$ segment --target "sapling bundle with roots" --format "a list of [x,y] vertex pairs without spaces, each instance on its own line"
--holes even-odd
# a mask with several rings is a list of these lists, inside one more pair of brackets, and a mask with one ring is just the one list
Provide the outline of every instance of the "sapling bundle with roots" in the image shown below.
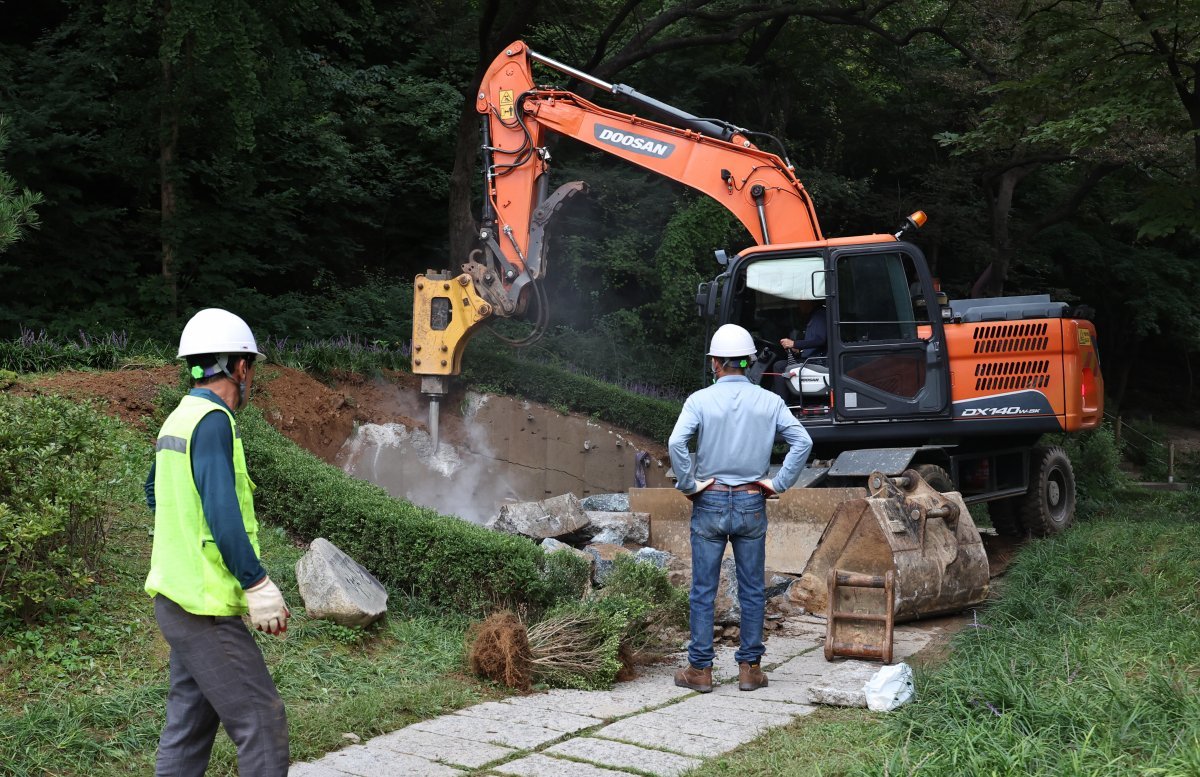
[[569,609],[555,610],[529,628],[509,611],[495,613],[468,631],[468,661],[473,672],[518,690],[528,691],[534,682],[557,687],[592,688],[609,687],[621,669],[620,646],[624,623],[612,614],[590,611],[580,604]]
[[686,626],[686,593],[671,586],[663,570],[619,558],[607,586],[584,599],[551,609],[543,618],[528,627],[510,611],[496,613],[471,628],[468,634],[468,659],[473,672],[519,690],[529,690],[534,682],[551,686],[591,689],[610,687],[614,680],[632,678],[634,663],[648,663],[678,645],[678,629]]

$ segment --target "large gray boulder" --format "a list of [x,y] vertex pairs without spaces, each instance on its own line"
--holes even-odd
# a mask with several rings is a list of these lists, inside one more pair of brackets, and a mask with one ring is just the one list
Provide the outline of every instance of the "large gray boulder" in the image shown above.
[[644,546],[649,541],[650,525],[649,514],[644,512],[612,511],[595,511],[585,510],[589,523],[583,532],[591,535],[592,542],[622,545],[628,542]]
[[334,545],[324,538],[317,538],[311,543],[309,551],[297,562],[295,572],[300,593],[309,618],[330,620],[347,627],[365,627],[386,615],[388,594],[383,586],[372,574]]
[[498,516],[486,524],[488,528],[505,533],[522,535],[539,541],[548,537],[556,538],[576,532],[588,524],[588,516],[580,506],[579,500],[572,492],[541,501],[514,503],[503,505]]
[[635,559],[640,563],[648,563],[665,570],[668,569],[673,556],[668,552],[649,547],[642,547],[634,553]]
[[607,494],[596,494],[590,495],[581,500],[581,506],[586,511],[625,512],[629,511],[629,497],[627,493],[611,493]]

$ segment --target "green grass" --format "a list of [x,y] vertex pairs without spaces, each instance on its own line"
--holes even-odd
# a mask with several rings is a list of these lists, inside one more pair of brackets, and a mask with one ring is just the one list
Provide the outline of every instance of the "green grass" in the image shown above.
[[687,773],[687,777],[734,775],[741,777],[822,777],[845,774],[865,761],[869,761],[884,732],[884,724],[879,716],[864,709],[820,708],[814,713],[787,726],[771,730],[751,743],[727,755],[712,759]]
[[694,774],[869,775],[1200,775],[1200,534],[1194,502],[1186,493],[1158,498],[1118,502],[1060,537],[1030,544],[1005,575],[1000,599],[979,615],[980,626],[958,633],[946,663],[917,672],[918,701],[886,716],[860,711],[821,711],[708,763]]
[[[141,591],[150,558],[152,517],[144,505],[141,483],[150,461],[150,445],[144,440],[126,447],[125,459],[114,464],[113,476],[119,479],[102,571],[85,596],[59,603],[37,626],[8,622],[0,631],[0,771],[6,775],[113,775],[150,773],[166,704],[168,648],[156,628],[150,599]],[[346,744],[341,734],[353,731],[364,739],[495,696],[499,692],[467,676],[463,657],[466,617],[438,612],[393,590],[386,622],[364,633],[305,618],[294,578],[294,565],[303,553],[279,528],[272,527],[268,513],[260,536],[265,564],[294,611],[286,640],[256,634],[289,713],[292,760],[310,760]],[[235,775],[235,750],[225,734],[219,734],[209,775]]]

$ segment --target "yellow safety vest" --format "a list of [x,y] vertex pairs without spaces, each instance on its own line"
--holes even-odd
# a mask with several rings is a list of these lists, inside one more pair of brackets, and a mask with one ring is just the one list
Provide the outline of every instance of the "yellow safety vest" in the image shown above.
[[164,423],[156,442],[155,491],[155,531],[150,569],[144,588],[151,596],[162,594],[192,614],[217,616],[238,615],[248,612],[247,601],[241,585],[225,564],[205,519],[199,493],[193,477],[191,442],[196,427],[207,414],[219,410],[229,418],[233,433],[233,459],[236,493],[246,531],[256,556],[260,555],[253,499],[254,483],[249,479],[239,428],[232,414],[222,406],[202,397],[186,395]]

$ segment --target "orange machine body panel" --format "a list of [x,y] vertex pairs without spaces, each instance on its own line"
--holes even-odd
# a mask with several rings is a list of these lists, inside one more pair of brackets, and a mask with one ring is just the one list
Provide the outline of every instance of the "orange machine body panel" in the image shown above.
[[[1005,408],[1002,397],[1035,390],[1046,397],[1042,415],[1054,414],[1065,433],[1096,427],[1101,422],[1103,385],[1095,342],[1095,327],[1090,321],[1061,318],[1041,318],[1012,321],[958,323],[945,325],[951,373],[951,399],[956,408],[954,416],[957,421],[989,420],[1010,411],[1016,414],[1018,407]],[[978,400],[996,399],[986,411],[977,409]],[[1028,403],[1022,403],[1021,415],[1029,415]],[[975,406],[963,411],[958,408],[968,403]]]

